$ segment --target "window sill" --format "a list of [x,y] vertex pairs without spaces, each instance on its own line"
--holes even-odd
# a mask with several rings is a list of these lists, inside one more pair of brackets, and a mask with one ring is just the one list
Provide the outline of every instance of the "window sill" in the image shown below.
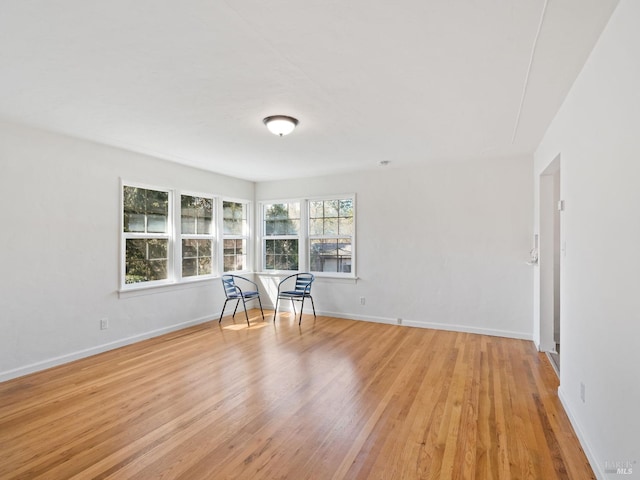
[[[331,273],[325,274],[313,273],[315,281],[322,280],[331,280],[329,281],[339,280],[357,283],[360,278],[356,276],[329,274]],[[261,272],[254,272],[254,275],[272,277],[283,277],[295,274],[296,273],[309,273],[307,272],[283,271],[276,272],[270,271],[265,271]]]
[[132,298],[140,296],[151,295],[175,291],[200,287],[221,278],[218,276],[207,276],[209,277],[186,280],[180,282],[156,284],[152,285],[137,285],[134,287],[122,288],[118,290],[118,295],[120,299]]

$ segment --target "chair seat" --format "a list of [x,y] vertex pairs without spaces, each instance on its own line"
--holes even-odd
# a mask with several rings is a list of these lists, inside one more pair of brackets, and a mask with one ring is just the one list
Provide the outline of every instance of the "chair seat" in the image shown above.
[[[285,296],[300,297],[304,295],[305,295],[305,293],[300,291],[284,291],[280,293],[280,296]],[[308,292],[307,295],[309,295]]]
[[243,297],[244,296],[245,298],[254,297],[258,296],[260,294],[256,291],[246,291],[241,294],[230,294],[227,298],[234,299],[238,299]]

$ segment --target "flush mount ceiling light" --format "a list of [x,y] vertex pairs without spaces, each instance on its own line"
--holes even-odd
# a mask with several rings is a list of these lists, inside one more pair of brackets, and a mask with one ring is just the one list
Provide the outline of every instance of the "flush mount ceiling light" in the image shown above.
[[263,122],[272,133],[279,136],[283,136],[291,133],[298,124],[298,120],[292,117],[283,115],[273,115],[275,116],[270,116],[263,119]]

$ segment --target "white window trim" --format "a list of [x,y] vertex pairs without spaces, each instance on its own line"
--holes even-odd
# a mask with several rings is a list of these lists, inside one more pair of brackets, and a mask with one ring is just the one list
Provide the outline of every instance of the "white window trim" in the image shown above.
[[[223,259],[219,247],[222,243],[221,228],[218,223],[221,218],[219,208],[222,204],[220,197],[215,194],[183,190],[120,178],[119,193],[119,225],[120,231],[118,292],[122,299],[132,295],[137,291],[142,295],[162,292],[177,286],[187,287],[191,284],[206,282],[220,278],[220,273],[223,269]],[[124,186],[168,192],[168,208],[167,233],[159,234],[124,232],[124,199],[123,190]],[[126,284],[126,238],[168,238],[167,267],[167,279],[159,280]],[[213,206],[215,216],[212,235],[187,235],[183,237],[181,233],[181,195],[211,198],[214,202]],[[212,265],[212,274],[189,277],[182,277],[182,239],[187,237],[200,238],[211,238],[213,242],[213,251],[217,253]]]
[[[219,264],[219,271],[221,275],[227,274],[252,273],[254,269],[253,246],[253,232],[252,223],[253,204],[250,200],[230,197],[220,197],[217,210],[218,216],[219,245],[218,252],[220,260]],[[224,202],[240,203],[246,205],[247,219],[245,235],[226,235],[224,232]],[[245,268],[246,269],[224,272],[224,239],[246,239],[247,258]]]
[[[260,214],[258,215],[259,229],[259,246],[260,258],[259,262],[261,272],[269,274],[289,274],[298,271],[305,271],[301,269],[306,263],[306,258],[304,244],[304,234],[307,230],[307,224],[306,217],[307,207],[306,200],[302,198],[292,199],[283,199],[267,200],[259,202],[259,206]],[[300,223],[298,235],[271,235],[267,236],[265,233],[265,205],[276,204],[290,204],[293,203],[300,203]],[[298,241],[298,270],[278,270],[266,268],[266,240],[286,240],[296,238]]]
[[[137,182],[131,182],[121,179],[119,195],[120,199],[120,221],[119,225],[120,233],[120,268],[119,277],[120,291],[127,291],[136,290],[142,288],[151,288],[168,285],[175,283],[174,267],[175,235],[174,215],[172,214],[174,206],[174,191],[169,188]],[[152,234],[148,233],[124,232],[124,197],[123,190],[125,186],[150,190],[154,190],[168,193],[168,204],[167,233],[162,234],[158,233]],[[162,280],[155,280],[145,282],[126,284],[126,239],[141,239],[143,238],[168,238],[167,255],[167,278]]]
[[[300,228],[297,236],[299,244],[298,249],[299,258],[297,271],[310,272],[310,239],[323,237],[309,235],[309,201],[322,201],[350,198],[353,202],[353,216],[354,228],[351,236],[352,248],[351,272],[346,273],[336,272],[311,272],[315,276],[319,278],[357,280],[356,247],[357,215],[357,201],[355,193],[337,194],[312,196],[297,198],[260,200],[257,204],[258,216],[256,214],[259,234],[256,239],[257,250],[259,254],[258,269],[260,275],[272,275],[276,276],[295,272],[288,270],[267,270],[265,263],[265,239],[289,239],[295,236],[266,236],[264,230],[265,226],[264,211],[265,205],[283,203],[300,203]],[[348,238],[348,236],[334,236],[330,238]]]
[[[216,196],[210,193],[206,193],[189,191],[177,191],[174,204],[175,232],[175,254],[174,267],[176,283],[199,281],[219,277],[221,259],[218,255],[218,231],[218,223],[217,219],[218,211],[217,206],[220,200]],[[181,204],[183,195],[211,199],[214,218],[212,224],[212,233],[208,235],[204,234],[182,234],[182,213]],[[182,239],[210,239],[212,242],[212,256],[215,255],[212,261],[211,274],[183,277],[182,272]]]
[[[353,232],[351,236],[340,235],[328,236],[324,235],[320,236],[314,235],[310,235],[308,227],[306,231],[307,235],[305,248],[308,253],[309,257],[308,271],[312,273],[315,277],[330,278],[357,279],[356,250],[357,210],[356,193],[340,194],[315,196],[307,198],[307,205],[312,201],[323,201],[347,199],[351,199],[353,203]],[[321,239],[323,238],[351,238],[352,251],[351,260],[351,272],[319,272],[310,270],[310,245],[311,239]],[[307,207],[306,217],[308,222],[310,212],[308,206]]]

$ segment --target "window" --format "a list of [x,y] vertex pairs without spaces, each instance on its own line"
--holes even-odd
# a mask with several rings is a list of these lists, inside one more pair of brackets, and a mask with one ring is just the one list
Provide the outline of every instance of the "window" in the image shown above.
[[169,285],[175,283],[202,280],[213,277],[223,271],[248,270],[248,251],[251,246],[249,235],[249,219],[250,203],[243,201],[219,201],[214,195],[173,191],[169,189],[122,183],[122,213],[120,286],[122,290],[133,290],[151,286]]
[[231,201],[223,201],[223,244],[224,272],[246,270],[248,265],[247,255],[248,251],[249,230],[248,225],[248,204],[246,203]]
[[289,203],[276,203],[263,205],[263,240],[264,266],[265,270],[298,270],[299,264],[299,238],[301,217],[300,212],[300,202],[293,202]]
[[355,243],[355,195],[338,195],[326,198],[303,199],[279,203],[273,202],[262,204],[262,269],[266,271],[309,271],[314,273],[346,277],[355,277],[354,249]]
[[181,223],[181,265],[182,277],[194,277],[213,274],[213,267],[214,237],[213,232],[213,210],[214,202],[213,198],[187,195],[181,195],[181,209],[180,213]]
[[351,273],[352,269],[352,241],[354,226],[354,217],[353,198],[343,198],[328,200],[310,200],[309,205],[309,248],[310,272],[328,272]]
[[124,250],[124,284],[132,284],[144,282],[155,282],[169,279],[169,272],[171,245],[171,234],[169,217],[170,207],[170,198],[169,191],[143,188],[128,186],[123,186],[123,226],[122,230]]

